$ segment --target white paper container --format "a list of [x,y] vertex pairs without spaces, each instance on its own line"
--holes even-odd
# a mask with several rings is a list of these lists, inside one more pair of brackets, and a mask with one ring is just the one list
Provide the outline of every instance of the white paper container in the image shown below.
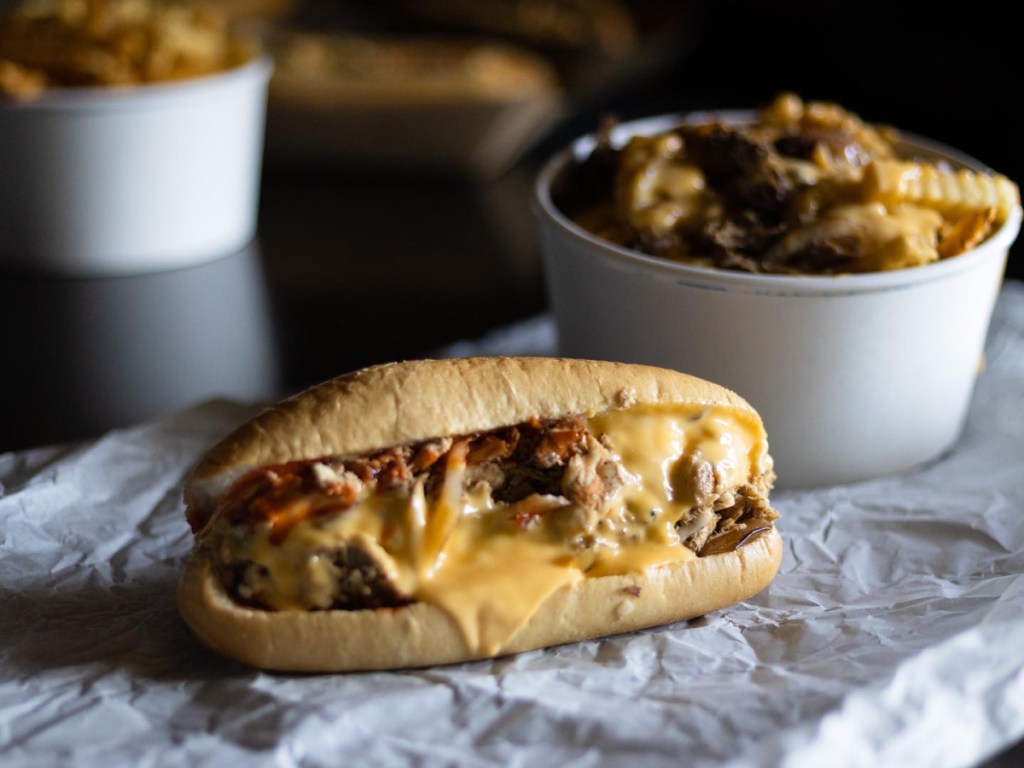
[[103,88],[56,89],[27,102],[0,102],[0,267],[69,276],[96,276],[148,272],[189,265],[238,251],[255,235],[270,60],[264,56],[224,73],[176,82],[119,89]]
[[[549,296],[557,324],[560,355],[644,363],[677,369],[720,383],[745,397],[763,416],[781,487],[815,487],[856,481],[903,470],[935,458],[956,443],[982,362],[983,344],[1008,253],[1021,225],[1019,208],[992,238],[970,252],[930,265],[905,270],[839,277],[756,275],[684,265],[645,255],[603,241],[571,222],[552,203],[549,187],[572,158],[583,158],[594,145],[589,135],[548,161],[537,180],[535,206]],[[981,169],[980,163],[933,142],[914,138],[903,146],[916,154]],[[620,125],[612,140],[666,129],[685,118],[674,114]],[[719,113],[727,119],[743,119],[745,113]]]

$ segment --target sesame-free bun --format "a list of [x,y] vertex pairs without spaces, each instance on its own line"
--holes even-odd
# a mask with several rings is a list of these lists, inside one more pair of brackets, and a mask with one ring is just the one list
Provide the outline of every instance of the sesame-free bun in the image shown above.
[[448,360],[422,360],[373,366],[321,383],[264,411],[213,447],[200,462],[186,482],[186,502],[196,509],[208,509],[242,471],[262,465],[327,456],[357,454],[448,435],[461,435],[517,424],[534,417],[544,419],[599,412],[643,403],[683,403],[731,406],[750,415],[760,428],[760,419],[748,403],[736,394],[716,384],[675,371],[633,364],[554,358],[486,357]]
[[[422,601],[399,608],[314,611],[269,611],[245,607],[235,602],[214,576],[209,558],[201,554],[191,559],[180,580],[177,598],[180,613],[199,640],[213,651],[255,667],[283,671],[328,672],[409,668],[466,661],[486,656],[472,649],[454,621],[439,607]],[[778,570],[782,556],[782,540],[774,526],[754,541],[733,551],[652,568],[633,574],[588,578],[554,592],[500,650],[499,656],[612,635],[694,618],[750,598],[768,585]]]
[[[272,464],[337,456],[353,456],[440,437],[468,435],[539,419],[596,414],[646,404],[729,407],[759,443],[766,440],[758,414],[738,395],[712,383],[674,371],[637,365],[567,359],[499,357],[406,362],[372,367],[327,381],[269,408],[212,447],[185,482],[190,522],[201,533],[233,480],[249,469]],[[229,657],[260,668],[297,671],[338,671],[403,668],[465,661],[589,639],[685,620],[732,605],[759,593],[776,575],[783,552],[778,530],[769,525],[733,551],[689,557],[619,575],[581,577],[557,588],[495,652],[481,650],[469,642],[454,618],[436,604],[420,601],[402,607],[355,610],[267,610],[238,603],[225,588],[206,548],[198,545],[183,573],[178,590],[179,611],[200,642]],[[752,468],[746,483],[758,494],[767,495],[771,483],[770,470]]]

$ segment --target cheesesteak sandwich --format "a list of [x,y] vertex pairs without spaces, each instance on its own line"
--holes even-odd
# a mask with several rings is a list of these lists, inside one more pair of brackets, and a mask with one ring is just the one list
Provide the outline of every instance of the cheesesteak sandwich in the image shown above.
[[673,371],[637,365],[547,358],[479,358],[398,363],[373,367],[325,382],[265,411],[212,448],[186,480],[187,517],[197,541],[177,591],[180,612],[200,642],[225,655],[258,667],[277,670],[330,671],[415,667],[497,656],[666,624],[718,610],[754,595],[772,581],[783,552],[768,495],[774,476],[761,419],[743,399],[720,386]]

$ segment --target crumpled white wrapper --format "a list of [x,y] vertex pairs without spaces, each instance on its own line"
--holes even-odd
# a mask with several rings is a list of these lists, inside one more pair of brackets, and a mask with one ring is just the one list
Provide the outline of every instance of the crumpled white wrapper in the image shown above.
[[[196,645],[178,617],[173,602],[175,580],[192,543],[181,504],[181,477],[206,446],[255,410],[252,406],[219,401],[87,443],[0,455],[0,765],[217,766],[457,765],[462,766],[958,766],[977,765],[1024,735],[1024,283],[1005,286],[993,322],[987,360],[964,436],[951,455],[917,472],[823,491],[775,494],[786,544],[783,568],[770,587],[752,600],[692,622],[492,661],[396,673],[308,676],[264,674],[216,657]],[[549,318],[539,318],[485,339],[448,348],[446,354],[551,352],[554,339]]]

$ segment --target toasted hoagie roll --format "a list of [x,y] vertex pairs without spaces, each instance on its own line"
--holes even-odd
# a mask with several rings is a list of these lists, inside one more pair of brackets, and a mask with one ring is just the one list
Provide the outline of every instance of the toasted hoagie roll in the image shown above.
[[719,386],[681,373],[638,365],[545,358],[477,358],[399,363],[373,367],[325,382],[265,411],[212,448],[187,479],[184,498],[197,545],[178,585],[179,611],[200,641],[223,654],[257,667],[280,670],[332,671],[412,667],[479,659],[598,637],[684,620],[732,605],[761,591],[776,574],[783,550],[768,497],[774,476],[762,421],[742,398]]

